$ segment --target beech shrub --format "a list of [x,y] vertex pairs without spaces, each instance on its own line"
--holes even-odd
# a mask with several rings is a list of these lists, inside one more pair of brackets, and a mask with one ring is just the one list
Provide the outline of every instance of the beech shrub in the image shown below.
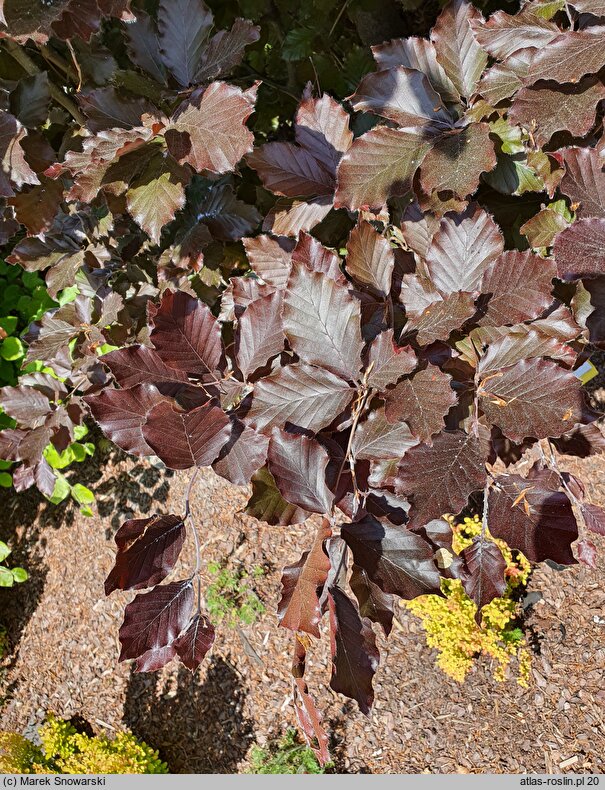
[[[26,361],[41,360],[47,367],[2,390],[0,404],[17,425],[0,435],[0,457],[20,464],[17,483],[53,492],[52,472],[41,453],[48,442],[67,443],[87,409],[113,444],[137,456],[157,456],[173,470],[207,467],[236,485],[253,485],[246,513],[280,529],[309,520],[309,548],[283,571],[280,625],[293,631],[293,689],[300,725],[323,762],[328,759],[326,734],[304,678],[306,651],[327,631],[332,649],[331,687],[370,712],[378,655],[376,627],[390,634],[395,599],[441,593],[441,579],[457,579],[480,611],[504,592],[506,563],[492,536],[535,562],[595,562],[589,530],[605,535],[605,511],[586,500],[582,482],[558,470],[558,454],[585,456],[605,450],[605,442],[583,391],[582,367],[605,341],[605,193],[603,114],[605,59],[604,0],[529,0],[514,15],[500,10],[487,16],[467,0],[453,0],[443,8],[428,37],[400,38],[371,47],[376,70],[368,66],[344,103],[311,82],[302,90],[292,123],[269,121],[262,97],[276,93],[257,79],[263,28],[239,17],[219,31],[203,0],[160,0],[159,5],[113,0],[3,1],[2,236],[14,246],[7,262],[44,273],[51,297],[76,284],[75,299],[49,311],[29,329]],[[200,556],[188,576],[167,582],[188,533],[198,541],[188,499],[182,512],[128,520],[116,534],[117,556],[105,590],[141,590],[127,606],[120,634],[122,660],[133,659],[138,671],[154,671],[174,659],[195,670],[213,644],[214,628],[201,604]],[[482,529],[458,556],[448,519],[470,506],[481,515]],[[505,469],[531,448],[537,459],[525,476]],[[281,53],[287,61],[297,60],[297,33]],[[56,73],[73,75],[68,90],[56,82]]]

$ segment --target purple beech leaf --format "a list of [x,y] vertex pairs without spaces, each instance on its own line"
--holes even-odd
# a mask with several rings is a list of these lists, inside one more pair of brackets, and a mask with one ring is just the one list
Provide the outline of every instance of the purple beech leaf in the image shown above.
[[362,221],[352,230],[347,243],[347,250],[346,269],[350,276],[359,284],[368,286],[373,290],[385,296],[390,293],[392,277],[395,262],[394,253],[387,239],[381,234],[377,232],[369,222]]
[[462,581],[466,594],[474,601],[477,607],[475,618],[479,623],[481,619],[481,609],[488,604],[495,598],[502,597],[506,590],[507,584],[504,576],[507,565],[500,549],[494,542],[481,536],[476,536],[470,545],[463,552],[463,557],[466,564],[467,573],[464,574]]
[[105,594],[109,595],[115,590],[140,589],[157,585],[173,570],[182,549],[185,537],[185,526],[183,517],[170,514],[153,516],[149,518],[128,520],[122,524],[115,536],[117,551],[115,564],[105,582]]
[[218,32],[208,41],[203,50],[199,68],[194,77],[194,83],[204,82],[227,73],[240,64],[243,58],[246,46],[255,43],[260,38],[260,28],[253,25],[250,21],[239,18],[234,23],[231,30],[223,30]]
[[312,153],[306,149],[289,142],[269,142],[247,157],[247,164],[257,172],[265,188],[275,194],[292,198],[308,198],[331,195],[334,190],[334,176],[322,166]]
[[305,232],[302,232],[296,245],[292,253],[292,263],[304,264],[309,271],[322,273],[339,284],[347,285],[348,281],[342,272],[340,266],[340,258],[336,253],[323,246],[319,241]]
[[102,356],[101,360],[111,371],[117,383],[124,389],[128,389],[139,384],[153,383],[166,394],[173,394],[188,381],[186,374],[172,367],[168,367],[154,349],[144,346],[134,345],[108,353]]
[[161,55],[165,65],[170,71],[181,86],[186,87],[194,82],[209,33],[213,25],[213,14],[202,0],[161,0],[158,12],[158,24]]
[[19,189],[25,184],[36,185],[40,183],[39,178],[26,161],[24,151],[21,144],[26,135],[26,131],[18,120],[8,112],[3,112],[0,118],[0,197],[11,197],[15,194],[13,186]]
[[404,421],[393,424],[386,419],[384,409],[378,409],[371,412],[363,423],[359,424],[353,438],[351,449],[353,456],[359,460],[363,459],[372,460],[377,459],[384,460],[401,458],[410,448],[418,444],[419,440],[413,435],[408,425]]
[[396,493],[407,496],[411,502],[409,527],[415,529],[446,513],[457,514],[462,510],[471,494],[483,489],[486,479],[485,463],[488,453],[487,443],[482,439],[459,431],[449,432],[444,431],[434,438],[432,447],[422,444],[409,450],[399,464],[394,484]]
[[134,659],[141,657],[149,651],[156,651],[172,644],[188,623],[194,601],[193,582],[189,579],[158,586],[148,593],[137,595],[133,601],[126,606],[123,623],[118,634],[122,647],[119,660]]
[[269,211],[263,223],[263,230],[283,237],[297,237],[303,232],[309,231],[324,220],[331,210],[333,205],[333,195],[322,195],[318,197],[306,200],[299,200],[280,197]]
[[231,436],[212,465],[215,472],[235,485],[247,485],[254,473],[264,465],[266,461],[269,443],[269,437],[254,431],[238,420],[233,419],[232,424]]
[[358,379],[361,365],[361,353],[363,346],[360,325],[361,316],[359,303],[344,285],[339,285],[322,273],[310,272],[305,266],[298,264],[293,267],[284,298],[283,317],[284,329],[290,345],[302,360],[310,364],[315,364],[347,379]]
[[206,194],[200,202],[190,208],[196,212],[196,220],[205,223],[214,239],[222,241],[236,241],[254,230],[260,222],[261,216],[255,207],[236,198],[233,188],[229,183],[216,187],[212,187]]
[[583,13],[592,14],[596,16],[605,16],[605,0],[575,0],[571,4],[578,12]]
[[313,751],[321,765],[325,765],[330,759],[328,748],[328,737],[321,724],[322,716],[308,692],[308,687],[304,679],[306,655],[306,648],[299,636],[294,635],[294,653],[291,670],[293,678],[293,703],[295,707],[298,724],[305,736],[308,745]]
[[540,211],[521,226],[519,232],[526,236],[530,246],[533,248],[548,247],[552,246],[553,241],[557,234],[570,225],[564,216],[557,211],[549,208],[545,208]]
[[343,157],[339,165],[337,177],[337,185],[334,204],[336,208],[361,209],[381,209],[389,198],[406,194],[411,189],[414,176],[423,159],[430,147],[430,143],[422,137],[422,129],[406,129],[402,130],[379,126],[355,139],[348,152]]
[[183,208],[185,201],[185,186],[190,178],[188,172],[170,159],[160,154],[152,159],[142,173],[131,183],[126,195],[128,211],[137,224],[149,235],[153,242],[159,244],[163,228],[173,220],[176,212]]
[[223,82],[213,82],[205,89],[196,91],[178,108],[164,134],[169,153],[179,164],[188,163],[197,172],[205,170],[218,174],[232,171],[243,156],[252,150],[253,134],[246,126],[246,121],[254,109],[256,87],[245,91]]
[[342,536],[353,553],[355,563],[366,571],[371,582],[377,585],[384,593],[397,595],[409,600],[423,594],[440,594],[440,576],[433,559],[433,549],[422,537],[403,526],[394,526],[388,522],[382,523],[370,515],[357,523],[342,525]]
[[559,486],[558,475],[547,470],[525,478],[518,475],[499,475],[489,493],[489,530],[494,537],[503,539],[511,548],[519,550],[532,562],[539,562],[549,559],[561,564],[570,565],[576,562],[570,546],[578,537],[577,525],[570,501],[566,495],[558,490]]
[[182,663],[191,671],[195,671],[199,666],[213,645],[215,637],[215,630],[208,618],[200,614],[196,614],[184,632],[174,640],[173,645],[176,652]]
[[417,37],[395,39],[381,45],[373,46],[371,49],[379,69],[390,69],[401,66],[424,73],[434,89],[441,97],[443,101],[449,104],[457,104],[460,100],[460,96],[454,85],[437,59],[437,55],[434,45],[428,40]]
[[580,510],[585,522],[587,528],[596,534],[605,535],[605,510],[599,506],[587,503],[582,503]]
[[324,540],[330,536],[331,530],[325,522],[317,531],[312,547],[309,551],[305,551],[296,563],[284,568],[281,581],[282,594],[278,607],[278,615],[281,626],[296,631],[303,631],[320,639],[319,623],[321,618],[320,598],[330,569],[330,562],[324,548]]
[[594,125],[599,102],[605,98],[605,85],[594,77],[583,79],[577,86],[558,85],[556,89],[545,87],[525,87],[518,91],[508,115],[511,122],[522,126],[532,131],[533,138],[538,146],[545,146],[556,132],[566,130],[576,137],[582,137],[588,133]]
[[166,71],[160,49],[159,37],[152,19],[144,11],[137,9],[136,19],[125,26],[128,53],[132,61],[140,68],[145,71],[156,81],[166,85]]
[[416,331],[417,342],[421,345],[427,345],[437,340],[447,340],[452,331],[459,329],[471,318],[476,314],[475,294],[464,292],[449,293],[444,299],[440,297],[426,308],[417,316],[411,317],[404,329],[404,334]]
[[338,587],[331,587],[328,596],[330,619],[332,662],[332,675],[329,686],[335,691],[356,700],[362,713],[369,715],[374,698],[372,680],[379,663],[379,652],[376,646],[376,639],[369,620],[361,617],[356,606],[346,594]]
[[560,437],[552,440],[553,445],[563,454],[575,456],[582,458],[605,452],[605,438],[595,423],[584,425],[577,425],[571,431],[564,434]]
[[244,238],[243,243],[250,266],[255,273],[266,283],[279,290],[286,288],[291,269],[291,251],[284,247],[280,241],[267,235],[261,235],[253,238]]
[[235,354],[238,366],[246,381],[259,368],[264,366],[284,349],[285,338],[281,312],[283,300],[282,292],[279,291],[252,302],[238,319],[235,341]]
[[565,170],[560,186],[561,191],[570,198],[574,204],[578,204],[577,214],[579,218],[596,217],[605,218],[605,171],[603,159],[594,148],[583,148],[573,147],[565,149],[558,155],[562,157]]
[[302,523],[309,517],[310,513],[286,501],[279,491],[271,474],[265,466],[253,475],[251,479],[252,487],[252,493],[245,510],[246,514],[274,526],[287,526]]
[[21,427],[36,428],[44,424],[48,415],[52,408],[48,398],[42,393],[30,387],[22,385],[13,387],[9,386],[0,388],[0,406],[7,415],[15,420]]
[[146,652],[136,660],[135,667],[135,672],[155,672],[167,665],[170,661],[176,657],[176,651],[172,643],[164,647],[154,650],[150,650]]
[[506,251],[489,265],[483,275],[480,288],[482,293],[490,295],[485,316],[480,320],[481,325],[498,326],[517,323],[539,317],[553,302],[552,281],[556,274],[556,268],[553,261],[528,252]]
[[392,595],[383,592],[378,585],[373,582],[366,571],[360,566],[354,564],[350,581],[351,588],[357,600],[361,617],[367,618],[373,622],[380,624],[386,637],[391,633],[394,614],[394,599]]
[[562,33],[554,39],[545,47],[537,52],[531,62],[528,74],[523,81],[527,85],[532,85],[539,80],[548,80],[563,83],[578,83],[585,75],[597,73],[605,64],[605,33],[603,27],[595,27],[580,31],[569,30]]
[[451,0],[441,13],[431,33],[431,39],[436,49],[437,59],[461,96],[468,98],[473,95],[488,59],[487,53],[478,43],[472,28],[482,22],[483,18],[479,10],[475,8],[469,0]]
[[578,220],[564,230],[555,238],[553,251],[559,278],[566,280],[595,277],[605,274],[605,217],[603,218],[588,218]]
[[171,469],[186,469],[196,466],[208,466],[215,460],[229,439],[231,431],[231,425],[229,419],[222,410],[210,402],[187,412],[177,411],[170,402],[163,401],[149,411],[142,429],[144,438],[154,452]]
[[419,258],[424,259],[428,251],[433,236],[439,225],[439,218],[426,214],[420,209],[419,204],[415,202],[406,206],[401,222],[401,230],[407,245]]
[[395,343],[393,330],[389,329],[376,336],[369,349],[365,376],[368,386],[379,391],[384,391],[391,385],[395,384],[401,377],[410,373],[415,369],[418,361],[413,349],[409,346],[400,346]]
[[530,47],[538,50],[544,48],[559,35],[560,31],[556,24],[542,17],[530,8],[526,8],[513,15],[498,10],[490,16],[487,22],[472,20],[471,25],[478,43],[494,58],[498,60],[504,60],[521,49]]
[[479,289],[482,277],[488,266],[500,256],[504,248],[504,242],[498,227],[489,214],[476,206],[471,210],[458,215],[448,214],[442,219],[438,229],[434,235],[426,257],[426,265],[431,277],[432,284],[443,294],[449,294],[461,291],[471,292]]
[[128,129],[142,126],[142,119],[146,116],[153,117],[157,115],[157,109],[148,100],[141,98],[135,98],[120,94],[115,87],[103,87],[86,93],[78,95],[78,101],[87,118],[86,126],[95,135],[101,130]]
[[432,436],[444,430],[444,417],[457,402],[456,394],[450,385],[452,378],[434,365],[428,365],[427,369],[418,371],[413,377],[403,380],[393,389],[388,391],[385,398],[385,415],[387,420],[393,424],[404,419],[413,435],[426,444],[432,444]]
[[506,436],[516,442],[521,442],[526,438],[540,438],[560,436],[582,419],[584,401],[581,382],[570,372],[551,361],[542,359],[528,359],[484,376],[479,386],[480,406],[488,420],[499,427]]
[[596,560],[597,562],[598,552],[596,547],[590,540],[581,540],[576,545],[576,551],[579,562],[593,569],[597,568]]
[[107,437],[116,445],[127,452],[141,456],[151,455],[152,451],[143,436],[142,427],[146,420],[147,413],[159,402],[165,400],[156,387],[148,382],[128,389],[111,389],[107,388],[96,394],[84,398],[93,416]]
[[354,110],[370,112],[388,119],[403,127],[428,127],[435,130],[441,127],[450,128],[453,124],[453,119],[443,104],[440,96],[433,88],[425,75],[416,70],[400,66],[390,69],[368,74],[363,78],[356,91],[350,98]]
[[271,432],[268,454],[268,467],[278,489],[285,500],[298,507],[311,512],[326,513],[331,510],[334,498],[326,482],[326,469],[329,462],[328,452],[314,439],[290,434],[276,427]]
[[251,406],[243,420],[252,427],[263,432],[269,432],[274,425],[280,426],[289,423],[299,428],[308,429],[316,432],[330,423],[343,411],[353,398],[356,391],[344,380],[323,369],[302,363],[282,368],[257,382],[254,388]]
[[185,292],[166,291],[159,306],[150,305],[149,314],[151,329],[150,337],[158,354],[169,367],[191,374],[215,378],[219,374],[222,358],[222,346],[220,326],[208,307],[203,303]]
[[479,185],[481,174],[493,170],[497,163],[494,145],[490,138],[490,126],[485,123],[473,123],[463,129],[445,133],[435,140],[434,144],[425,157],[421,167],[420,183],[427,193],[434,191],[451,191],[463,198],[473,193]]
[[326,94],[316,100],[305,93],[297,111],[294,128],[296,141],[302,148],[312,153],[315,159],[330,173],[335,174],[337,166],[342,156],[349,148],[353,139],[353,133],[349,130],[350,116],[339,103]]

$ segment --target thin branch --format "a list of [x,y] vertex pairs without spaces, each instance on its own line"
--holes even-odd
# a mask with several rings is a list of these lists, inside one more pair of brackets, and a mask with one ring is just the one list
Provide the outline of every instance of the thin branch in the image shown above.
[[198,616],[201,612],[201,581],[200,577],[201,561],[201,546],[195,523],[191,509],[190,501],[192,490],[200,468],[196,467],[190,479],[185,496],[185,511],[184,520],[189,519],[191,525],[193,537],[195,545],[196,560],[196,564],[193,576],[196,580],[197,588],[197,610]]

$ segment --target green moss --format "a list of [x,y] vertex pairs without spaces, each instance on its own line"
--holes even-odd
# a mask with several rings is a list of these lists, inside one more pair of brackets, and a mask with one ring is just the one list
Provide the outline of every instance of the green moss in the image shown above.
[[[205,593],[206,605],[211,620],[216,623],[225,621],[231,628],[239,624],[249,625],[255,622],[265,611],[265,606],[250,585],[250,576],[244,569],[234,570],[222,567],[215,563],[209,563],[208,568],[209,572],[214,578],[213,582],[209,585]],[[256,566],[250,575],[255,578],[262,576],[264,572],[262,568]]]
[[325,774],[326,767],[321,767],[312,750],[298,741],[296,730],[288,730],[282,738],[273,745],[263,749],[257,746],[253,746],[251,752],[251,768],[249,773],[258,774]]

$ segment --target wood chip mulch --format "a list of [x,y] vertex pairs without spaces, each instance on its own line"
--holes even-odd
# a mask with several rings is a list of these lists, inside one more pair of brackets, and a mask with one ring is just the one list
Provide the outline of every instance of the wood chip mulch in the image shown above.
[[[132,596],[115,593],[106,600],[102,583],[114,560],[113,534],[124,518],[156,512],[180,512],[189,475],[163,472],[120,456],[102,465],[102,476],[96,482],[98,513],[88,519],[67,508],[51,508],[32,495],[2,496],[0,537],[16,545],[14,559],[29,568],[32,580],[16,589],[0,591],[0,620],[7,628],[13,650],[0,674],[0,728],[34,734],[46,711],[86,720],[97,733],[129,728],[160,751],[174,772],[245,772],[251,743],[266,744],[294,723],[288,675],[291,635],[278,627],[274,609],[279,597],[280,566],[295,561],[308,542],[309,526],[273,529],[241,514],[249,492],[231,486],[209,471],[200,476],[193,501],[206,561],[228,558],[231,567],[261,565],[268,570],[256,586],[268,609],[258,622],[239,631],[222,627],[210,658],[195,675],[171,665],[156,675],[132,673],[130,665],[118,664],[118,633],[123,607]],[[535,647],[531,688],[520,688],[513,678],[501,684],[494,680],[488,661],[481,660],[462,686],[439,671],[416,618],[398,607],[398,622],[388,642],[381,638],[382,660],[375,680],[376,702],[370,719],[329,689],[329,661],[325,644],[313,654],[308,671],[309,686],[325,710],[337,771],[355,773],[395,773],[604,772],[605,760],[605,539],[593,536],[600,552],[596,571],[580,565],[559,571],[544,565],[532,574],[529,590],[542,596],[529,610],[525,626]],[[595,503],[605,504],[605,458],[594,458],[565,464],[588,481],[588,493]],[[183,574],[193,558],[190,544],[182,554]]]

